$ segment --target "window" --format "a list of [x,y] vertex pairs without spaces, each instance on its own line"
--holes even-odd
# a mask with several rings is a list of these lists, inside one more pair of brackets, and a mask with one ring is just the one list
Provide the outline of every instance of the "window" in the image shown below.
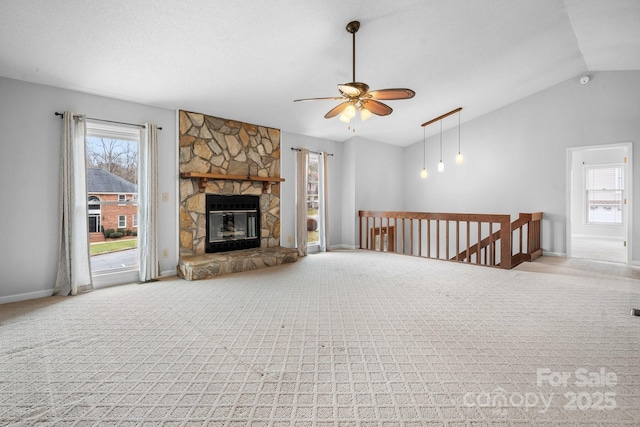
[[307,243],[318,243],[319,239],[318,222],[319,192],[319,167],[318,154],[309,152],[308,166],[307,189]]
[[88,199],[88,207],[89,213],[97,213],[95,212],[96,210],[98,214],[99,213],[101,209],[100,200],[97,196],[89,196]]
[[138,212],[137,197],[138,151],[140,132],[138,127],[101,122],[87,119],[86,153],[87,173],[87,190],[89,199],[89,230],[101,231],[105,238],[112,240],[110,247],[114,251],[118,251],[119,263],[108,262],[112,254],[103,252],[104,244],[97,237],[90,243],[91,257],[91,270],[94,278],[106,273],[134,271],[138,269],[137,238],[126,233],[118,238],[110,238],[111,233],[119,229],[127,229],[129,220],[137,222],[136,216]]
[[134,214],[132,218],[132,226],[134,227],[138,227],[138,214]]
[[623,190],[623,170],[621,166],[594,166],[585,168],[586,174],[586,196],[587,224],[622,224]]

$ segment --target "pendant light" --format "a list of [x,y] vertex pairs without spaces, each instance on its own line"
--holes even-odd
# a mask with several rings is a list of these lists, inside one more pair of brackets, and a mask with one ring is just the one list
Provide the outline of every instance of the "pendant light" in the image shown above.
[[460,111],[458,111],[458,116],[459,120],[458,127],[458,153],[457,153],[455,161],[456,161],[456,164],[462,164],[464,160],[462,153],[461,155],[460,146]]
[[[442,135],[443,131],[442,124],[442,120],[447,117],[456,113],[458,113],[462,110],[462,106],[440,116],[430,120],[426,122],[421,125],[423,128],[431,124],[440,121],[440,160],[437,167],[438,172],[444,172],[444,164],[442,160]],[[459,147],[458,154],[456,157],[456,163],[460,164],[464,160],[460,152],[460,116],[459,114],[458,134],[458,145]],[[426,173],[426,169],[424,172]]]
[[426,169],[426,130],[424,126],[423,128],[423,168],[420,175],[422,179],[426,179],[428,175],[428,173]]
[[437,168],[438,172],[443,172],[444,170],[444,164],[442,160],[442,120],[440,120],[440,161],[438,164]]

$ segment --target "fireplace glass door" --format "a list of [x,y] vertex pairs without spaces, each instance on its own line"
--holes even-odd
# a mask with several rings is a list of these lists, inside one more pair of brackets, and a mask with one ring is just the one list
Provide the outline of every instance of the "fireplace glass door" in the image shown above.
[[235,240],[253,239],[257,237],[257,214],[256,210],[234,210],[230,211],[210,211],[209,234],[211,243]]
[[244,195],[220,195],[206,194],[206,237],[205,252],[210,253],[255,248],[260,247],[260,209],[258,196]]

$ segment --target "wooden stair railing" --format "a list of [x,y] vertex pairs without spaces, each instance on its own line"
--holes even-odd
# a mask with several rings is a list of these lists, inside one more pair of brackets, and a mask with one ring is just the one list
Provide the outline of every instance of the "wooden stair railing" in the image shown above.
[[[520,213],[518,219],[511,223],[511,232],[519,231],[518,240],[519,250],[515,255],[512,248],[511,265],[512,268],[524,262],[529,262],[534,260],[541,256],[542,252],[540,245],[540,222],[542,218],[542,212],[536,213]],[[495,243],[500,237],[499,232],[495,232],[492,236],[488,236],[481,241],[480,244],[473,245],[469,253],[465,252],[459,254],[450,260],[454,261],[464,261],[466,257],[477,253],[478,248],[482,249]],[[524,226],[528,226],[527,243],[526,252],[523,252],[523,244],[524,240],[523,231]]]
[[[426,251],[425,257],[510,269],[525,261],[532,261],[542,254],[540,240],[542,213],[521,213],[518,219],[510,224],[510,215],[441,213],[378,211],[359,211],[359,219],[360,249],[384,251],[423,257],[423,247]],[[514,254],[513,244],[518,244],[518,252]],[[453,246],[455,251],[452,257],[450,253]],[[526,226],[527,232],[522,231]]]

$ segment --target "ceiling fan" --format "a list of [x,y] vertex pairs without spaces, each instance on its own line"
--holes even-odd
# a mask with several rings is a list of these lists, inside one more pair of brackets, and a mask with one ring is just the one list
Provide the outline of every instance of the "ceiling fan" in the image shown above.
[[364,83],[356,81],[355,74],[355,36],[360,27],[360,21],[352,21],[347,24],[346,30],[353,35],[352,74],[353,81],[349,83],[339,84],[338,89],[342,96],[298,99],[293,102],[323,100],[342,100],[342,102],[325,114],[325,118],[331,118],[340,115],[340,120],[347,123],[360,111],[361,118],[364,122],[373,115],[384,116],[391,114],[393,110],[387,105],[378,100],[389,100],[410,99],[416,94],[413,90],[405,88],[392,88],[369,91],[369,86]]

